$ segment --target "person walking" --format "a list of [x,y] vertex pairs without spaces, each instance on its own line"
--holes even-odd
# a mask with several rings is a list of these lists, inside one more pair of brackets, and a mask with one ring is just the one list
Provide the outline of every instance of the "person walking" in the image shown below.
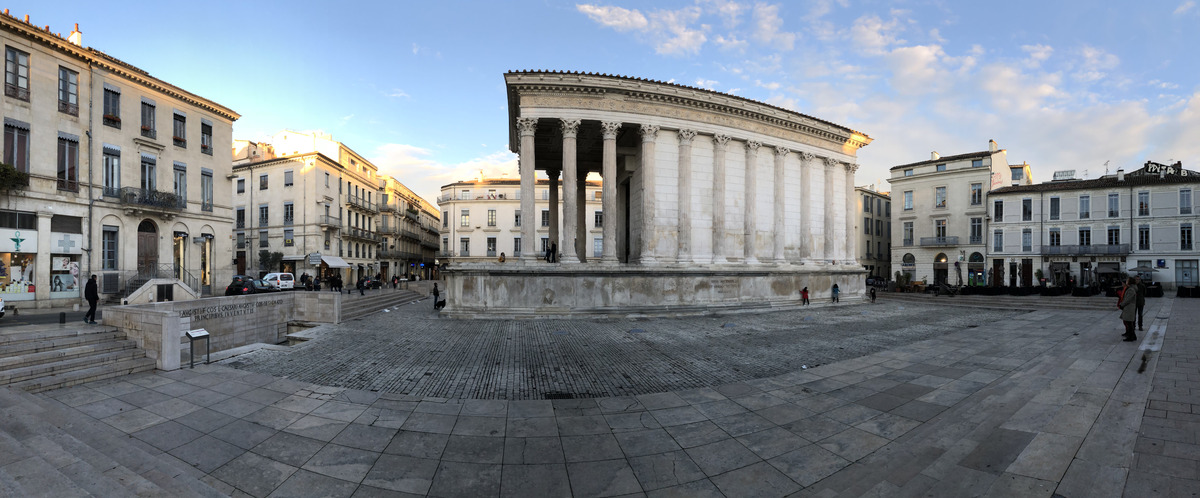
[[876,302],[876,288],[872,287],[869,292],[871,302],[874,303]]
[[832,302],[836,303],[839,302],[839,295],[840,291],[838,286],[835,282],[832,287],[831,292],[832,298]]
[[807,287],[805,287],[801,289],[802,305],[808,305],[810,304],[809,297],[809,291]]
[[1134,327],[1137,316],[1136,304],[1138,296],[1137,285],[1134,277],[1129,277],[1124,287],[1120,293],[1120,299],[1117,307],[1121,310],[1120,316],[1125,326],[1124,342],[1129,342],[1136,341],[1137,337],[1134,331]]
[[436,309],[438,301],[439,301],[440,294],[437,283],[434,283],[433,289],[432,292],[434,304],[435,309]]
[[84,315],[83,320],[85,323],[96,324],[95,317],[98,301],[99,299],[96,275],[92,274],[85,286],[84,296],[89,305],[89,309]]
[[1136,304],[1137,320],[1137,331],[1143,331],[1143,320],[1145,301],[1147,293],[1147,288],[1141,277],[1135,277],[1137,294]]
[[356,287],[360,292],[360,296],[365,296],[366,277],[360,277],[356,283]]

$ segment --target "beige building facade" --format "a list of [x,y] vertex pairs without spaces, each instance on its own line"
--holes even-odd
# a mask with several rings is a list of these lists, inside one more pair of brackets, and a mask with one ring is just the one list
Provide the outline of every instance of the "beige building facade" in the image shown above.
[[857,258],[869,276],[875,276],[887,279],[893,278],[891,271],[891,199],[889,193],[877,191],[867,187],[856,187],[857,200],[857,218],[861,223],[860,228],[855,231],[857,243]]
[[29,175],[28,184],[11,188],[0,195],[0,294],[9,305],[47,307],[79,303],[88,274],[97,274],[101,297],[123,297],[154,278],[175,279],[200,296],[220,292],[232,273],[231,254],[230,159],[224,152],[231,144],[232,122],[240,117],[231,109],[171,84],[97,50],[84,47],[78,27],[66,38],[5,14],[0,16],[0,39],[4,46],[6,62],[2,110],[4,119],[4,162]]

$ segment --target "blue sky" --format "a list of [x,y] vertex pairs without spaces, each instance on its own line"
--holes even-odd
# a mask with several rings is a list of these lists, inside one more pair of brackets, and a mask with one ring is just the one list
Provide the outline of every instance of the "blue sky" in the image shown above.
[[1008,150],[1010,163],[1030,162],[1037,181],[1048,180],[1053,170],[1070,169],[1094,178],[1108,167],[1133,170],[1146,161],[1182,160],[1188,169],[1200,169],[1200,38],[1200,7],[1195,0],[1127,2],[1063,1],[1044,2],[870,1],[748,2],[697,0],[690,1],[573,3],[544,1],[262,2],[141,2],[135,3],[17,1],[9,13],[66,35],[78,21],[85,43],[241,113],[233,138],[264,139],[282,129],[327,131],[430,200],[440,185],[478,175],[515,174],[515,156],[508,152],[503,72],[518,69],[558,69],[628,75],[712,89],[778,105],[865,132],[876,141],[859,152],[859,186],[887,179],[889,166],[923,160],[933,151],[946,155],[984,150],[990,138]]

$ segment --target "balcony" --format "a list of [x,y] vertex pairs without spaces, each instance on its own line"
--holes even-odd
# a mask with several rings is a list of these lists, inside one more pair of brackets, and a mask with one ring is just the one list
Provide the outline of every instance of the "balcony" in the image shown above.
[[1112,244],[1108,245],[1075,245],[1041,246],[1041,255],[1057,255],[1080,256],[1105,255],[1129,255],[1131,247],[1131,244]]
[[182,147],[186,148],[187,144],[186,138],[178,136],[173,136],[172,138],[175,146]]
[[154,140],[157,137],[156,130],[149,126],[143,125],[141,128],[141,136],[147,138]]
[[328,215],[324,215],[320,217],[318,222],[321,227],[329,227],[339,229],[342,227],[342,222],[340,217],[337,217]]
[[399,231],[401,237],[416,241],[420,241],[419,235],[415,232],[409,230],[401,229]]
[[947,236],[945,237],[920,237],[920,246],[925,247],[954,246],[959,245],[959,236]]
[[30,99],[30,94],[29,89],[12,84],[6,83],[5,86],[5,96],[11,97],[28,102]]
[[131,187],[123,187],[120,191],[120,202],[125,205],[162,210],[170,210],[174,211],[183,210],[186,206],[186,201],[175,193]]
[[397,208],[395,205],[384,203],[379,206],[381,212],[397,212]]
[[119,116],[112,114],[104,114],[102,117],[102,123],[106,126],[110,126],[119,129],[121,128],[121,120]]
[[429,241],[422,241],[421,244],[422,247],[428,249],[436,250],[440,248],[440,246],[437,242]]
[[343,231],[343,237],[355,238],[377,243],[382,241],[382,237],[375,233],[367,230],[356,228],[348,228]]
[[377,205],[367,200],[355,197],[347,197],[347,204],[355,208],[373,213],[377,213],[378,209]]
[[983,244],[983,241],[982,236],[971,236],[969,239],[969,243],[972,245],[979,245]]
[[405,217],[415,222],[419,222],[419,211],[414,209],[407,209],[405,213]]
[[56,185],[57,190],[63,191],[78,192],[78,181],[74,179],[61,178],[57,178]]
[[907,247],[915,245],[914,244],[914,240],[910,238],[905,238],[907,239],[903,239],[903,243],[902,245]]
[[58,103],[58,111],[73,116],[78,116],[78,105],[65,101],[60,100]]

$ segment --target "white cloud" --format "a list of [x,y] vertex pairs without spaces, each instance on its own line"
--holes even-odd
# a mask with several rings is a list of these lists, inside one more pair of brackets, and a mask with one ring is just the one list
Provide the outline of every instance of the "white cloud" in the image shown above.
[[792,50],[797,37],[796,33],[782,31],[783,21],[779,14],[779,5],[756,4],[753,11],[753,15],[755,28],[752,36],[758,42],[784,50]]
[[1107,76],[1109,71],[1116,68],[1120,62],[1118,57],[1099,48],[1093,47],[1085,44],[1080,50],[1080,56],[1081,60],[1077,69],[1073,76],[1077,79],[1084,82],[1091,82],[1099,80]]
[[713,90],[720,82],[701,78],[696,80],[695,86],[709,90]]
[[940,63],[940,59],[946,55],[940,45],[918,45],[897,48],[888,54],[887,58],[892,74],[890,81],[893,88],[902,93],[913,94],[938,92],[950,83],[945,77],[944,67]]
[[982,67],[979,76],[979,88],[988,94],[992,100],[992,106],[996,112],[1005,114],[1016,111],[1027,112],[1042,107],[1046,99],[1065,97],[1064,93],[1057,88],[1060,78],[1056,75],[1037,77],[1023,73],[1015,67],[997,63]]
[[400,98],[408,98],[411,96],[401,89],[396,88],[385,94],[389,97]]
[[647,28],[649,23],[641,11],[609,6],[599,6],[587,4],[576,5],[577,10],[602,25],[613,28],[620,32],[635,30],[643,30]]
[[728,50],[736,50],[741,51],[746,49],[749,45],[747,41],[743,39],[739,39],[734,35],[730,34],[728,38],[723,35],[717,35],[713,40],[720,48]]
[[1029,67],[1038,67],[1053,54],[1053,48],[1047,45],[1037,44],[1035,45],[1025,45],[1021,46],[1021,50],[1028,53],[1028,57],[1024,62],[1025,65]]
[[352,114],[351,114],[344,116],[339,120],[341,125],[343,125],[349,122],[356,115]]
[[740,23],[740,17],[745,6],[733,1],[723,0],[703,0],[701,3],[705,5],[706,9],[715,12],[723,21],[725,28],[731,28],[737,27]]
[[855,21],[849,32],[849,36],[853,44],[870,54],[883,54],[890,46],[904,42],[895,36],[898,31],[899,21],[895,19],[885,22],[875,15],[861,17]]
[[1173,15],[1181,15],[1186,13],[1192,10],[1196,5],[1195,1],[1189,0],[1184,2],[1180,5],[1173,11]]
[[755,85],[772,91],[778,90],[781,86],[781,84],[777,82],[769,82],[765,83],[760,80],[755,80]]
[[577,10],[603,26],[612,28],[619,32],[633,32],[638,33],[654,46],[657,53],[665,55],[695,55],[707,40],[706,32],[710,27],[701,23],[696,29],[691,26],[699,20],[701,12],[700,7],[689,7],[677,10],[659,10],[644,14],[640,10],[608,6],[599,6],[587,4],[578,4]]

